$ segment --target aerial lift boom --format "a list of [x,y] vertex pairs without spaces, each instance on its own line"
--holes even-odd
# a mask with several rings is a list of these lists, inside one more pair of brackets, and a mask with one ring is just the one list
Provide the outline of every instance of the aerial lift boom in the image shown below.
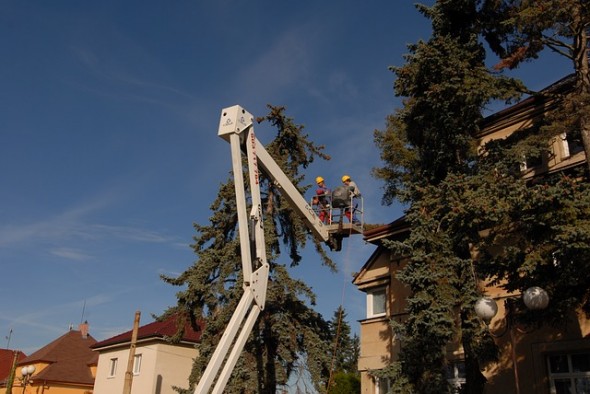
[[[222,110],[218,131],[218,135],[230,143],[238,219],[238,229],[240,241],[243,276],[243,295],[194,392],[196,394],[205,394],[210,392],[211,386],[216,382],[211,393],[221,394],[227,383],[260,312],[264,310],[269,271],[265,247],[260,186],[260,169],[272,179],[293,208],[301,214],[305,222],[315,237],[323,241],[333,250],[340,250],[342,238],[349,235],[354,226],[350,225],[347,231],[342,231],[342,223],[338,226],[325,225],[278,165],[272,158],[254,134],[253,116],[240,106],[236,105]],[[247,157],[251,198],[251,211],[247,212],[245,184],[243,177],[242,159],[243,152]]]

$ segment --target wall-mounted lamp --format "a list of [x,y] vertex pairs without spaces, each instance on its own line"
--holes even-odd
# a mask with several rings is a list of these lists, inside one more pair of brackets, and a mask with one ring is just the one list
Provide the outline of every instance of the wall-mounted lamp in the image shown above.
[[[529,310],[542,310],[548,307],[549,301],[549,295],[545,290],[537,286],[533,286],[524,291],[522,295],[522,298],[525,305]],[[489,325],[490,321],[496,316],[498,309],[497,303],[493,298],[484,296],[477,301],[475,305],[475,311],[479,318],[487,325]],[[507,311],[511,313],[511,310]]]
[[32,378],[33,373],[35,372],[36,368],[34,365],[28,365],[30,366],[26,366],[22,367],[21,372],[22,377],[21,380],[23,388],[23,394],[25,393],[26,387],[29,383],[29,385],[33,383]]
[[[505,315],[505,330],[499,334],[494,334],[489,329],[490,335],[497,338],[503,336],[508,330],[510,333],[510,340],[512,361],[514,374],[516,394],[520,394],[518,372],[515,349],[513,328],[514,318],[514,299],[508,297],[505,301],[506,314]],[[545,290],[537,286],[528,288],[521,296],[525,305],[529,310],[541,310],[547,308],[549,301],[549,295]],[[496,315],[498,311],[498,307],[496,302],[493,298],[487,297],[481,297],[475,304],[475,311],[478,317],[489,327],[490,322]]]

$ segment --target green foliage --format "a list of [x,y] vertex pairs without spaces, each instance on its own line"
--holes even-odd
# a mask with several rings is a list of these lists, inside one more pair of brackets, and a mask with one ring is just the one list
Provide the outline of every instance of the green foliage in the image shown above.
[[476,176],[478,159],[476,138],[485,105],[493,99],[513,99],[523,87],[519,82],[489,72],[485,65],[485,51],[478,37],[481,32],[476,2],[465,0],[438,0],[433,7],[418,6],[419,10],[432,21],[433,33],[428,41],[410,45],[405,66],[392,68],[397,77],[394,87],[396,95],[404,97],[404,106],[388,118],[385,131],[375,131],[375,141],[380,150],[384,166],[374,170],[374,175],[385,182],[384,202],[389,203],[396,199],[408,205],[406,218],[412,229],[407,239],[387,244],[396,256],[407,256],[408,262],[397,277],[411,289],[411,295],[408,299],[407,315],[402,321],[392,322],[394,331],[401,343],[399,358],[385,374],[392,379],[392,392],[445,393],[450,391],[446,380],[447,350],[452,341],[459,340],[463,347],[468,379],[467,393],[482,392],[484,381],[480,366],[496,357],[494,345],[474,315],[473,305],[479,294],[471,254],[471,245],[479,240],[481,227],[489,220],[476,211],[485,201],[477,198],[486,180]]
[[386,183],[384,202],[390,203],[395,199],[408,203],[416,199],[412,192],[416,185],[437,183],[450,172],[465,172],[476,156],[476,141],[472,138],[479,128],[482,107],[492,99],[511,99],[521,85],[514,80],[490,74],[484,64],[484,49],[477,39],[477,31],[473,14],[475,10],[473,1],[439,1],[431,9],[420,7],[433,21],[433,37],[428,41],[410,45],[405,66],[392,68],[397,77],[394,86],[395,94],[405,98],[404,107],[388,118],[386,131],[375,131],[375,141],[380,150],[385,167],[374,169],[374,175]]
[[343,393],[360,393],[360,376],[357,367],[360,350],[360,340],[357,335],[351,336],[351,329],[346,319],[346,313],[341,305],[334,313],[332,320],[329,323],[329,328],[331,344],[330,359],[331,357],[329,386],[326,392],[330,394]]
[[[286,384],[301,358],[305,357],[310,378],[319,391],[326,385],[329,368],[329,325],[312,307],[315,303],[315,295],[305,283],[290,277],[287,266],[297,265],[301,261],[300,249],[306,245],[309,236],[301,218],[289,205],[266,175],[260,174],[260,185],[262,194],[265,236],[270,272],[265,309],[261,312],[226,388],[226,393],[274,393],[278,386]],[[196,384],[204,370],[243,292],[242,287],[240,247],[237,231],[237,213],[233,180],[231,177],[220,186],[218,195],[211,207],[212,214],[207,225],[195,224],[194,250],[198,260],[177,278],[163,277],[166,282],[184,288],[177,293],[178,304],[173,310],[186,312],[193,325],[204,329],[199,347],[200,355],[195,361],[190,378],[191,389]],[[277,135],[266,149],[296,186],[304,193],[304,188],[298,185],[304,177],[298,173],[317,158],[329,159],[322,151],[323,147],[314,145],[303,132],[303,128],[284,115],[284,108],[269,106],[270,113],[258,122],[268,122],[277,128]],[[336,268],[318,241],[314,239],[313,243],[320,254],[323,264],[332,270]],[[287,250],[290,261],[288,265],[279,262],[283,248]]]
[[[578,138],[584,146],[586,157],[590,157],[590,74],[588,60],[588,45],[590,18],[590,4],[584,0],[557,0],[539,1],[489,0],[484,2],[486,12],[482,16],[488,41],[491,47],[502,59],[497,68],[515,68],[525,61],[536,59],[539,53],[546,48],[571,60],[574,72],[567,82],[562,83],[565,87],[542,92],[543,96],[553,99],[554,110],[535,129],[504,144],[496,143],[486,147],[487,156],[493,158],[493,164],[487,163],[488,167],[494,167],[505,190],[498,190],[496,221],[489,237],[482,243],[481,270],[486,276],[509,280],[505,287],[510,290],[523,290],[532,285],[541,286],[551,294],[550,308],[541,313],[529,314],[525,319],[541,321],[565,321],[564,317],[580,306],[586,313],[590,312],[588,282],[588,239],[590,235],[588,203],[588,174],[567,172],[534,180],[532,185],[509,176],[510,160],[514,161],[532,146],[540,153],[550,157],[552,153],[542,150],[551,139],[561,138],[562,133]],[[586,172],[590,167],[588,159]]]
[[334,383],[328,392],[330,394],[360,394],[361,388],[360,380],[357,374],[342,372],[337,372],[334,377]]
[[[482,365],[497,358],[498,349],[473,313],[473,305],[478,296],[477,279],[488,279],[510,291],[522,291],[533,285],[541,286],[551,294],[551,306],[542,313],[519,313],[520,318],[527,321],[563,323],[576,307],[590,313],[589,253],[590,243],[590,192],[586,174],[571,171],[524,180],[519,167],[524,157],[552,157],[547,143],[565,132],[579,136],[588,152],[590,137],[588,55],[587,27],[590,22],[588,2],[571,0],[553,1],[482,1],[440,0],[432,7],[418,6],[419,10],[432,21],[433,33],[430,40],[411,45],[405,66],[393,68],[397,78],[394,86],[396,94],[404,97],[404,107],[388,118],[385,130],[374,132],[384,165],[373,173],[385,182],[384,202],[389,203],[396,199],[409,205],[405,216],[412,230],[407,239],[386,244],[396,256],[406,256],[408,261],[397,277],[413,291],[408,300],[407,317],[391,324],[401,344],[400,358],[385,370],[374,374],[392,378],[392,392],[448,392],[443,371],[447,363],[447,346],[459,339],[465,354],[468,393],[481,393],[486,382],[480,372]],[[485,37],[493,50],[505,58],[499,67],[514,67],[524,60],[534,58],[544,46],[552,49],[565,48],[563,54],[572,58],[576,72],[568,91],[562,86],[542,93],[554,111],[535,122],[532,128],[516,133],[502,141],[491,141],[477,155],[474,149],[483,107],[491,99],[507,99],[526,89],[519,83],[501,77],[485,68],[483,47],[478,41],[479,36]],[[477,262],[473,261],[472,251],[478,251]]]
[[[504,286],[508,291],[523,290],[534,285],[543,287],[552,297],[549,308],[544,311],[529,314],[528,320],[563,322],[571,311],[580,307],[588,314],[590,310],[590,284],[587,273],[590,268],[590,186],[582,176],[565,172],[536,179],[533,183],[496,171],[495,183],[486,190],[488,201],[489,234],[482,239],[478,247],[481,252],[478,261],[478,271],[485,277],[508,281]],[[499,168],[499,162],[495,162],[494,167]],[[488,149],[501,149],[496,146]]]
[[333,348],[331,353],[332,363],[331,371],[346,372],[344,373],[358,374],[357,367],[358,359],[360,351],[360,342],[357,335],[351,336],[351,328],[346,319],[347,315],[344,309],[340,306],[334,313],[332,320],[329,323],[330,336],[332,339]]
[[[559,101],[560,108],[555,113],[551,128],[555,135],[563,131],[579,133],[586,155],[590,158],[590,83],[589,45],[590,5],[587,0],[547,0],[542,2],[533,0],[485,0],[482,18],[486,38],[491,47],[502,59],[496,68],[516,68],[523,62],[537,58],[540,52],[546,48],[571,60],[574,72],[572,89],[564,94],[560,92],[556,97]],[[590,160],[586,166],[590,171]]]

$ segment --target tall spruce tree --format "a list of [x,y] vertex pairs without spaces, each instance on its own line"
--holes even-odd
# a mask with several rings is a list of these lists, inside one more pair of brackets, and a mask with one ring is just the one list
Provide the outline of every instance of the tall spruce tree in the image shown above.
[[360,341],[358,335],[351,335],[351,328],[346,318],[347,314],[341,305],[335,312],[329,324],[330,335],[332,344],[331,354],[330,373],[331,378],[329,382],[328,393],[332,394],[341,393],[360,393],[360,378],[357,365],[360,352]]
[[[578,307],[590,312],[589,250],[590,246],[590,191],[584,175],[572,171],[526,180],[518,169],[523,157],[547,154],[548,140],[565,131],[584,134],[587,95],[583,80],[587,78],[587,2],[567,1],[532,2],[528,1],[486,1],[478,11],[473,7],[480,2],[437,1],[435,7],[420,10],[433,20],[433,38],[411,47],[406,66],[394,69],[398,77],[395,86],[396,94],[405,97],[404,108],[388,118],[387,130],[375,134],[376,143],[381,148],[384,167],[376,169],[375,174],[386,182],[384,201],[389,204],[395,197],[409,205],[407,216],[412,232],[406,241],[390,244],[395,254],[408,256],[408,263],[399,278],[410,286],[413,294],[408,301],[408,320],[393,325],[402,340],[401,359],[382,374],[394,377],[394,392],[445,392],[441,367],[444,363],[444,348],[453,337],[461,340],[466,359],[468,392],[480,392],[484,385],[475,360],[493,359],[495,349],[491,341],[473,316],[473,303],[478,295],[475,288],[476,278],[491,280],[509,290],[523,290],[532,285],[542,286],[551,294],[550,308],[541,313],[519,312],[518,316],[527,321],[564,323]],[[483,68],[483,57],[478,58],[476,38],[481,32],[499,54],[499,43],[508,43],[501,66],[515,67],[521,61],[535,56],[544,45],[556,48],[558,37],[574,37],[564,54],[578,60],[572,94],[555,97],[559,106],[533,130],[517,133],[505,140],[489,142],[477,156],[456,148],[467,148],[478,128],[479,117],[484,104],[491,98],[507,98],[511,86],[523,92],[525,88],[511,81],[498,79]],[[460,39],[466,37],[456,23],[462,24],[471,34],[472,40]],[[473,264],[468,250],[479,250],[477,262]],[[468,50],[457,58],[449,48]],[[439,54],[435,58],[443,67],[432,61],[433,53]],[[448,47],[440,46],[441,34]],[[471,67],[460,68],[464,61]],[[537,19],[544,13],[547,20]],[[563,25],[567,19],[576,22]],[[478,75],[482,80],[469,78]]]
[[[485,26],[485,35],[491,48],[503,59],[496,68],[517,68],[522,62],[537,58],[540,52],[546,48],[571,60],[574,72],[574,88],[560,98],[560,109],[554,113],[547,131],[553,134],[564,132],[577,135],[583,144],[586,156],[590,158],[590,68],[589,64],[590,4],[587,0],[485,0],[480,14]],[[590,170],[590,159],[586,166]]]
[[[328,380],[330,345],[329,324],[312,307],[315,303],[315,294],[303,281],[291,278],[287,267],[299,264],[301,259],[300,250],[309,241],[309,235],[300,216],[289,205],[276,187],[265,174],[260,174],[260,184],[262,195],[265,236],[270,274],[266,304],[256,323],[226,388],[226,393],[275,393],[278,387],[286,384],[302,358],[306,360],[307,371],[316,389],[322,393]],[[193,325],[204,328],[199,347],[200,356],[195,360],[190,378],[191,389],[198,382],[243,292],[242,286],[239,238],[237,236],[237,215],[233,179],[221,184],[217,197],[211,206],[212,214],[207,225],[194,224],[197,233],[193,247],[198,260],[177,278],[162,277],[169,284],[186,287],[178,293],[178,304],[172,312],[181,312],[190,318]],[[303,126],[296,125],[291,118],[285,116],[283,107],[269,106],[270,114],[257,122],[268,122],[278,129],[276,136],[265,148],[303,194],[305,188],[299,185],[303,178],[301,171],[317,158],[329,159],[322,147],[314,144],[303,131]],[[317,239],[312,239],[324,265],[332,270],[336,268]],[[287,251],[289,263],[279,262],[283,250]]]
[[515,81],[489,72],[485,65],[485,51],[479,39],[480,28],[476,3],[470,0],[439,0],[432,7],[416,6],[432,23],[432,36],[428,41],[410,45],[405,66],[392,68],[397,77],[394,86],[396,95],[404,97],[404,106],[388,118],[385,131],[375,131],[375,142],[380,149],[384,167],[374,169],[374,174],[385,182],[384,203],[390,203],[396,199],[408,205],[406,216],[411,228],[410,236],[405,241],[388,243],[394,255],[407,256],[408,261],[397,277],[410,287],[412,294],[407,301],[407,318],[401,322],[391,322],[401,342],[399,361],[395,362],[382,374],[392,378],[392,392],[445,393],[451,389],[446,381],[447,348],[454,339],[459,339],[464,351],[467,377],[466,393],[477,393],[482,391],[485,380],[480,371],[480,361],[486,361],[493,357],[493,342],[474,315],[473,304],[479,295],[473,269],[470,242],[478,237],[477,229],[472,226],[461,227],[447,220],[456,209],[450,202],[455,192],[453,188],[444,188],[446,182],[461,182],[463,177],[473,173],[477,159],[475,135],[479,129],[483,108],[492,99],[510,99],[521,86]]

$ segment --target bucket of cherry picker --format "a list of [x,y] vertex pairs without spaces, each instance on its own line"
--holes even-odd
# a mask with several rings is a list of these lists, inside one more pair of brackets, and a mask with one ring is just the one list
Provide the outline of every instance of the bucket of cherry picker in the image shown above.
[[330,232],[339,234],[345,237],[351,234],[362,234],[364,225],[363,208],[363,201],[362,197],[356,197],[352,196],[348,187],[344,186],[339,186],[333,190],[330,194],[325,194],[319,188],[311,200],[311,205],[321,221],[328,226]]

